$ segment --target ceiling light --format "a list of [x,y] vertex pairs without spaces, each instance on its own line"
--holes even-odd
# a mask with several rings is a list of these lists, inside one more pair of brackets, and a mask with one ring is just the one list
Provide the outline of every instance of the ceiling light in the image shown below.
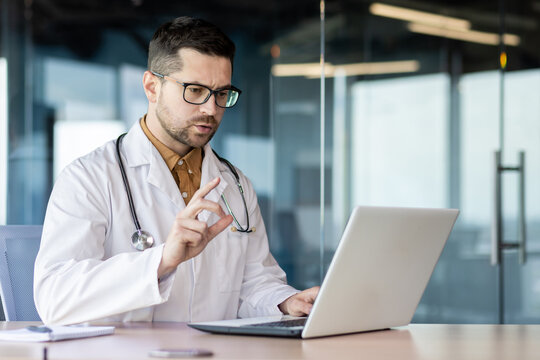
[[[403,61],[378,62],[364,63],[357,63],[338,65],[333,65],[329,62],[324,64],[325,77],[333,77],[337,74],[348,76],[367,75],[375,75],[397,73],[417,72],[420,68],[420,63],[416,60],[407,60]],[[277,64],[272,66],[272,75],[279,77],[301,76],[309,78],[320,78],[321,72],[321,63],[302,63],[300,64]]]
[[[277,64],[273,65],[271,71],[273,76],[282,77],[302,76],[311,78],[320,77],[321,71],[321,63],[299,63],[297,64]],[[329,63],[325,63],[325,76],[331,76],[333,73],[333,66]]]
[[[408,23],[408,29],[412,32],[454,39],[490,45],[498,45],[500,40],[499,34],[493,33],[476,31],[470,30],[462,31],[446,29],[434,26],[416,23]],[[520,37],[513,34],[503,34],[503,40],[506,45],[513,46],[518,46],[520,43]]]
[[457,29],[466,30],[471,28],[471,23],[467,20],[421,11],[378,3],[371,4],[369,9],[372,14],[375,15],[424,24],[428,24],[442,28],[451,29]]

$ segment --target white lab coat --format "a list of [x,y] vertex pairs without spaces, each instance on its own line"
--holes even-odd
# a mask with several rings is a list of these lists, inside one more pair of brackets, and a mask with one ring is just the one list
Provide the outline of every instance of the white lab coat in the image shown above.
[[[248,208],[251,226],[256,227],[256,232],[247,234],[226,229],[212,240],[200,255],[179,265],[176,272],[158,282],[157,274],[164,243],[177,213],[186,206],[171,174],[160,154],[148,139],[137,122],[122,141],[122,155],[141,228],[153,235],[156,241],[155,246],[142,252],[132,249],[130,238],[135,229],[116,156],[115,141],[111,141],[69,165],[59,176],[50,197],[44,224],[41,246],[35,263],[34,296],[38,313],[46,324],[69,324],[100,320],[127,321],[200,321],[280,314],[277,305],[298,291],[286,284],[285,275],[269,252],[267,236],[255,193],[249,180],[239,172]],[[239,191],[230,170],[215,157],[210,146],[205,145],[201,184],[205,184],[219,175],[221,183],[207,195],[207,199],[220,203],[227,213],[220,196],[223,192],[240,224],[246,226],[245,212]],[[211,225],[217,221],[217,215],[204,210],[197,218]]]

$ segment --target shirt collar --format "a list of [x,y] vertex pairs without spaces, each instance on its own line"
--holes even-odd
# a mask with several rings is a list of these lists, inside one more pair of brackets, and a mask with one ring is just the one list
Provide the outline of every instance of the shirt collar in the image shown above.
[[140,123],[142,130],[161,155],[170,171],[182,160],[186,163],[188,168],[196,174],[200,174],[202,165],[203,153],[201,148],[194,148],[183,157],[172,150],[160,141],[151,133],[146,124],[146,115],[141,118]]

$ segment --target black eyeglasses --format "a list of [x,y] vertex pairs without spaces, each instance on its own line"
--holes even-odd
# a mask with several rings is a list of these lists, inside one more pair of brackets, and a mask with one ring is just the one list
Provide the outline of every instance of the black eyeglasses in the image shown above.
[[204,85],[192,83],[184,83],[168,76],[151,71],[152,74],[163,79],[175,82],[175,83],[184,87],[183,95],[183,99],[190,104],[199,105],[206,103],[212,95],[214,95],[216,105],[223,108],[229,108],[235,105],[242,91],[232,86],[221,89],[213,90]]

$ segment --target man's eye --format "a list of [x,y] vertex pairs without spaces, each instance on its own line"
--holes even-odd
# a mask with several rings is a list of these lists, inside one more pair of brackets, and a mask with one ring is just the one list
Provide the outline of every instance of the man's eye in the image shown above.
[[218,95],[218,97],[222,98],[226,98],[228,97],[228,93],[230,93],[226,90],[222,90],[224,91],[220,91],[217,95]]
[[201,94],[203,92],[203,88],[202,87],[190,86],[189,85],[188,90],[193,94]]

